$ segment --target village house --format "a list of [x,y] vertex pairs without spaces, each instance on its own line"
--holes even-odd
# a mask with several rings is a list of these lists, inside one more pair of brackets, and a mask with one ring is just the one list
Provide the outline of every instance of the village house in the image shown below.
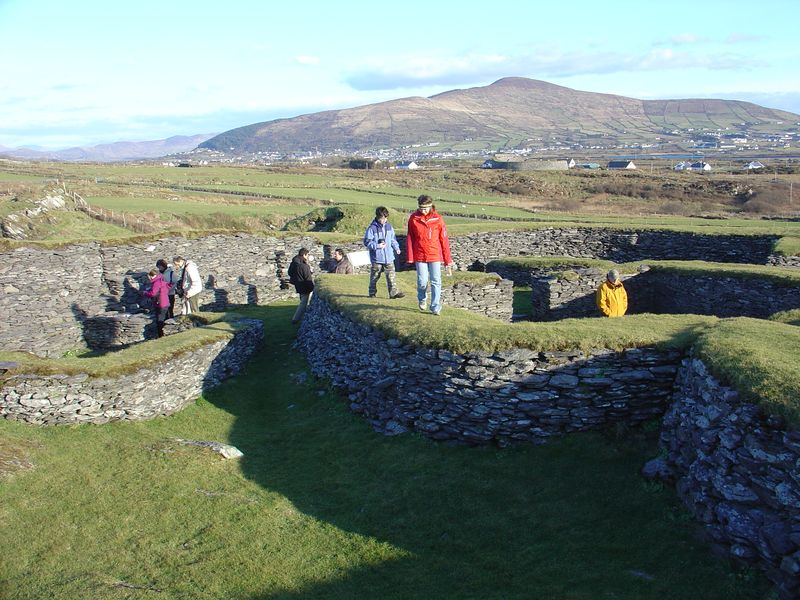
[[683,161],[676,164],[673,169],[677,171],[709,171],[712,169],[709,163],[702,161],[693,162],[691,161]]
[[612,160],[607,165],[607,169],[618,169],[635,170],[636,167],[633,161],[627,160]]
[[396,164],[395,169],[408,169],[412,170],[420,168],[419,167],[416,162],[412,161],[401,161]]

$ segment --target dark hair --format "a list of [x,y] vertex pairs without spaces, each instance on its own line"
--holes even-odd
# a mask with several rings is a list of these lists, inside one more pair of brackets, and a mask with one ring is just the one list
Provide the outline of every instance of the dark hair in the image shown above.
[[163,259],[159,259],[156,263],[156,268],[166,270],[168,267],[166,260],[162,258]]
[[345,254],[345,253],[341,248],[337,248],[334,250],[334,254],[337,253],[341,254],[343,257]]
[[175,256],[173,259],[173,264],[176,263],[181,262],[185,262],[185,259],[181,256]]
[[160,272],[155,269],[151,269],[148,274],[148,276],[153,277],[159,274],[159,273]]
[[431,197],[428,195],[424,194],[419,196],[417,200],[418,202],[418,207],[427,206],[433,206],[433,201]]
[[388,218],[389,214],[389,212],[387,208],[383,206],[380,206],[376,208],[375,213],[376,218],[384,217]]
[[298,256],[305,256],[309,255],[309,251],[307,248],[303,247],[304,248],[300,248],[298,252]]

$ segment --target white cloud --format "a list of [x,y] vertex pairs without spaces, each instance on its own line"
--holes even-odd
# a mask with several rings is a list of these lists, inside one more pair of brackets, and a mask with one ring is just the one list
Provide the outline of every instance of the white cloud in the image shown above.
[[762,41],[766,39],[766,36],[758,35],[737,32],[729,35],[725,38],[725,43],[730,44],[748,43]]
[[709,38],[707,38],[690,33],[681,33],[670,37],[670,42],[674,44],[693,44],[707,42]]
[[316,56],[304,55],[300,55],[294,58],[299,64],[315,66],[320,64],[320,58]]
[[537,50],[515,57],[499,55],[471,55],[467,57],[427,56],[399,56],[384,60],[380,63],[366,63],[345,75],[344,81],[355,90],[385,90],[437,85],[464,85],[484,82],[512,75],[546,78],[563,78],[581,75],[592,75],[685,69],[745,70],[761,65],[757,58],[728,52],[705,53],[669,48],[655,48],[645,54],[614,52],[588,52],[584,50],[562,52],[556,49]]

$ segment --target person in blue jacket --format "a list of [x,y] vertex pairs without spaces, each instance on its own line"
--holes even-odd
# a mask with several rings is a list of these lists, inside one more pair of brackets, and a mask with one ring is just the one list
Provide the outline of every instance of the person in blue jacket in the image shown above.
[[363,243],[369,249],[371,266],[368,293],[370,297],[375,297],[377,292],[377,283],[382,273],[385,273],[387,283],[389,298],[401,298],[405,295],[396,288],[396,274],[394,259],[400,255],[400,249],[392,226],[388,221],[389,210],[385,207],[381,206],[376,208],[375,218],[366,230]]

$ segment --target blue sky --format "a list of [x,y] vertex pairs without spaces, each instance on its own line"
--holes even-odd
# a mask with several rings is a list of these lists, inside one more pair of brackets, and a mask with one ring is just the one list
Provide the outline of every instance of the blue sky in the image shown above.
[[409,96],[428,96],[451,89],[486,85],[504,76],[530,77],[581,90],[617,94],[644,99],[700,97],[739,99],[800,113],[800,45],[797,41],[800,3],[791,0],[660,2],[573,2],[410,0],[399,2],[315,1],[296,2],[173,0],[123,2],[86,0],[0,0],[0,146],[30,145],[57,148],[114,141],[162,139],[173,135],[219,132],[242,125],[328,109],[338,109]]

